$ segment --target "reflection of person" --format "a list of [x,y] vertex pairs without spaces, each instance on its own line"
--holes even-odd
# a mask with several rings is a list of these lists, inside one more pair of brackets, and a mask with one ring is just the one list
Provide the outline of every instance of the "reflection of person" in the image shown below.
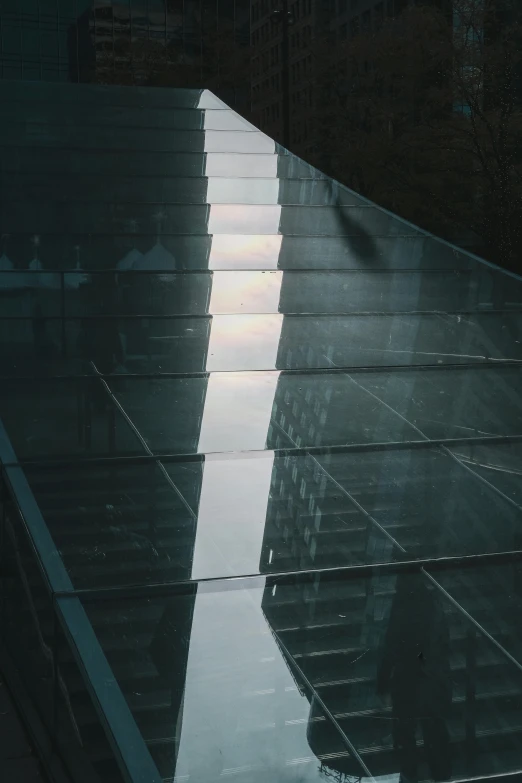
[[417,766],[416,729],[420,725],[422,729],[425,756],[433,779],[437,781],[447,780],[451,777],[449,737],[446,723],[451,707],[452,692],[449,653],[449,631],[442,607],[435,593],[429,589],[421,574],[404,574],[399,576],[383,647],[377,680],[378,691],[381,695],[390,694],[392,705],[394,745],[399,754],[401,783],[418,783]]

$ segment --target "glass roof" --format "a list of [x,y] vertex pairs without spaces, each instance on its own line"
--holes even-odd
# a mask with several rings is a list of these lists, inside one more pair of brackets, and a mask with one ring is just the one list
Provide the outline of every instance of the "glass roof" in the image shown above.
[[[129,783],[214,783],[225,778],[242,783],[319,783],[330,778],[341,781],[451,780],[522,770],[522,638],[517,621],[522,601],[522,281],[382,210],[285,151],[207,92],[2,82],[0,86],[4,116],[0,187],[0,456],[3,472],[30,536],[89,691],[96,693],[119,770]],[[62,674],[79,735],[93,736],[75,680],[64,663]],[[90,759],[101,783],[112,780],[100,749]]]

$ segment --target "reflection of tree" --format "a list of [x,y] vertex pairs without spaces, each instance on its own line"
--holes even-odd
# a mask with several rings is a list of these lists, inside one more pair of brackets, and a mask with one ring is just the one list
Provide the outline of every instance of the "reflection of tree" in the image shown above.
[[316,119],[320,164],[360,193],[437,233],[471,231],[481,238],[483,251],[493,260],[512,266],[521,245],[522,169],[519,141],[522,131],[522,26],[515,21],[515,0],[453,0],[453,15],[433,6],[410,7],[395,19],[385,20],[374,15],[374,30],[351,30],[352,40],[317,42],[317,57],[321,92],[325,97]]

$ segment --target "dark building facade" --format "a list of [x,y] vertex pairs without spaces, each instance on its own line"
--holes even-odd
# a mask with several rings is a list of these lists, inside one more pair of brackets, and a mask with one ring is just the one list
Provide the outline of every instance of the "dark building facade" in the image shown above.
[[[216,0],[212,4],[199,0],[74,0],[11,0],[0,7],[0,78],[29,80],[143,84],[154,83],[164,86],[202,87],[211,78],[214,82],[213,87],[226,102],[243,111],[248,111],[250,99],[249,68],[243,66],[249,61],[250,27],[250,5],[248,0]],[[158,73],[168,69],[168,77],[158,81]],[[234,62],[225,62],[226,56],[233,50]],[[236,67],[241,60],[243,67]]]

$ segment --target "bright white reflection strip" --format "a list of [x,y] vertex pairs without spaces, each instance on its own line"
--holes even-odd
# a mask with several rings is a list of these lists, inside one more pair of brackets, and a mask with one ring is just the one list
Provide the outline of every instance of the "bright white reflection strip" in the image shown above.
[[250,235],[254,234],[265,235],[277,234],[280,230],[281,216],[281,205],[277,204],[260,205],[244,204],[211,204],[208,225],[208,234],[243,234]]
[[[185,774],[196,783],[233,779],[232,770],[242,769],[255,770],[257,780],[261,769],[266,773],[265,780],[306,783],[318,783],[317,764],[300,766],[298,779],[285,764],[285,760],[310,757],[310,749],[306,734],[311,704],[297,690],[288,667],[269,630],[261,608],[263,587],[246,590],[210,591],[198,590],[193,618],[185,687],[179,754],[175,774],[181,780]],[[283,732],[286,719],[296,720],[301,729],[284,733],[284,753],[279,745],[259,740],[266,735],[266,727],[276,725]],[[271,661],[261,665],[262,658]]]
[[209,263],[210,270],[261,269],[277,269],[283,236],[277,234],[278,226],[273,235],[216,235],[212,236]]
[[213,373],[209,378],[198,447],[198,451],[203,453],[210,452],[261,450],[265,448],[273,403],[280,372],[231,373]]
[[191,579],[258,573],[265,526],[273,463],[273,451],[255,457],[231,458],[212,456],[206,459],[203,468],[202,484]]
[[227,370],[266,370],[275,369],[283,319],[283,315],[217,315],[212,319],[210,337],[206,365],[207,371]]
[[270,271],[239,271],[235,272],[223,271],[214,273],[209,308],[210,314],[265,313],[278,313],[282,280],[282,273]]

